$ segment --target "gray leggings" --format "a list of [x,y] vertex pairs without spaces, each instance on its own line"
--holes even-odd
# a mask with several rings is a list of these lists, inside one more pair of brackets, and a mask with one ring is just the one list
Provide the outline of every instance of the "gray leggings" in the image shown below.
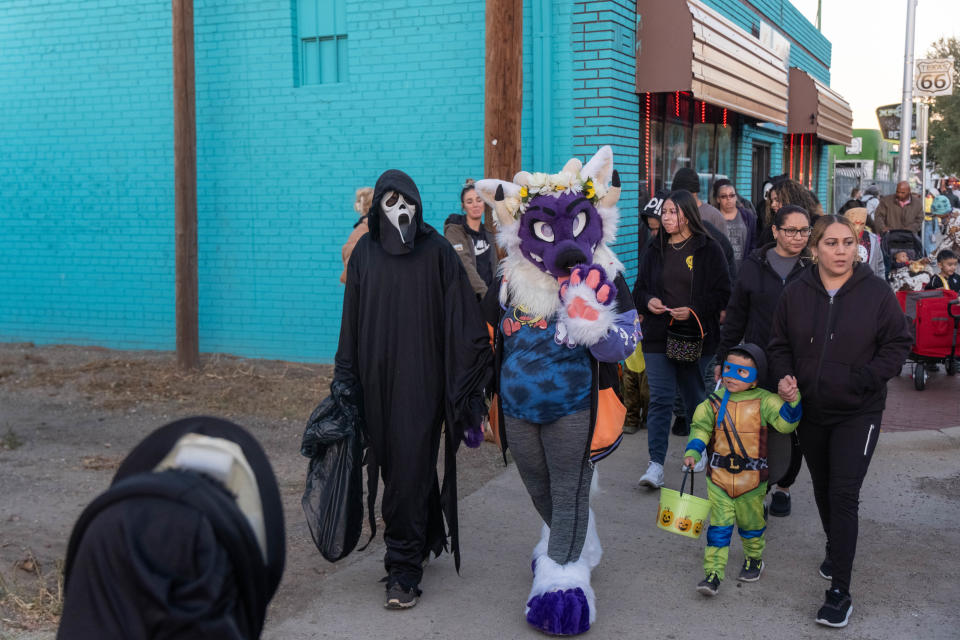
[[538,512],[550,529],[548,556],[560,565],[578,560],[586,537],[589,513],[589,495],[593,469],[586,456],[587,439],[589,434],[589,409],[561,418],[551,423],[537,424],[506,415],[507,439],[523,482]]

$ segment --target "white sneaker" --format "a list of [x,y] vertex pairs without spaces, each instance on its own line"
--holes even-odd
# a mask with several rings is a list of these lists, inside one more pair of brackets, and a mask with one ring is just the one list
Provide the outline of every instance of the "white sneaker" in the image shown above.
[[643,487],[648,487],[652,489],[656,489],[662,487],[664,484],[664,474],[662,465],[653,461],[650,461],[647,469],[639,481],[639,485]]

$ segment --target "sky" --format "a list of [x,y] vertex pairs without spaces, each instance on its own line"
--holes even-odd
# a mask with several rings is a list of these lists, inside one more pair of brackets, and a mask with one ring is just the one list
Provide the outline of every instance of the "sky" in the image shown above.
[[[849,102],[852,108],[855,128],[879,128],[875,112],[877,107],[902,101],[906,20],[908,0],[822,0],[822,31],[832,45],[831,86]],[[956,0],[918,0],[916,11],[915,58],[926,58],[931,44],[941,37],[960,37],[960,3]],[[816,25],[817,0],[790,0],[812,23]],[[960,78],[954,78],[954,87],[960,82]]]

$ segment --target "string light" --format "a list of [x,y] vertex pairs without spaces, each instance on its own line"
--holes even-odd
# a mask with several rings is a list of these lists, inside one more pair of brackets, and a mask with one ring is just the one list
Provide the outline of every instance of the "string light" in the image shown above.
[[801,133],[800,146],[800,152],[798,174],[799,181],[802,185],[803,181],[804,161],[804,134]]
[[727,127],[727,123],[728,113],[727,107],[723,109],[722,120],[722,125],[725,129]]
[[680,116],[680,101],[679,103],[680,96],[680,92],[679,90],[675,92],[675,115],[678,119]]
[[705,123],[706,121],[706,104],[705,102],[701,102],[701,123]]
[[794,147],[794,134],[790,134],[789,160],[789,176],[792,180],[794,174],[793,169]]
[[809,160],[808,181],[808,187],[813,190],[813,167],[814,145],[814,136],[815,135],[811,134],[811,147],[808,156]]
[[648,91],[645,95],[645,110],[646,114],[645,133],[645,141],[646,155],[645,159],[646,165],[646,175],[648,187],[652,194],[652,186],[653,182],[650,170],[650,153],[651,149],[650,145],[651,95]]

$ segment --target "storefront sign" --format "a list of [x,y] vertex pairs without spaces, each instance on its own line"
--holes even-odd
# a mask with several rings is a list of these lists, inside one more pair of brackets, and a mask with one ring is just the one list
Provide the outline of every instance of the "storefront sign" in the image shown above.
[[[876,110],[878,120],[882,136],[886,141],[900,142],[901,113],[902,114],[901,104],[897,104],[882,106]],[[912,139],[916,139],[916,127],[917,123],[916,110],[914,107],[914,116],[911,121],[912,125]]]

